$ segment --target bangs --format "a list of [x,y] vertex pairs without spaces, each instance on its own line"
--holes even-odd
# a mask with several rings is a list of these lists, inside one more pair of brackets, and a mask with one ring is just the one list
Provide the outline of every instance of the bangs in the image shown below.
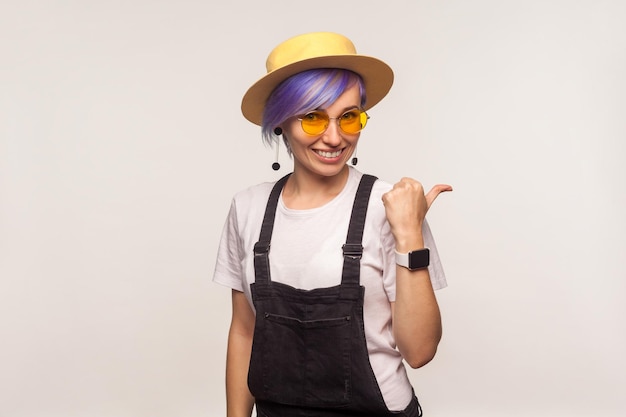
[[272,130],[291,117],[329,106],[333,103],[347,90],[356,84],[360,87],[361,107],[365,105],[366,100],[364,84],[360,76],[352,71],[341,69],[315,69],[299,73],[282,82],[272,93],[268,99],[264,111],[262,127],[262,135],[264,142],[269,145],[278,139]]

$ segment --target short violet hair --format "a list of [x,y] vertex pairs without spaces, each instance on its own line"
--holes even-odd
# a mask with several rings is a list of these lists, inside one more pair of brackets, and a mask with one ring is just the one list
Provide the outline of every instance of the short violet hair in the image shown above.
[[262,125],[262,137],[266,144],[270,145],[279,138],[274,133],[273,129],[291,117],[303,114],[316,109],[326,107],[334,102],[348,89],[356,83],[359,87],[361,99],[361,106],[365,106],[366,98],[365,89],[363,81],[359,75],[351,71],[343,69],[312,69],[293,75],[277,86],[268,99],[264,109]]

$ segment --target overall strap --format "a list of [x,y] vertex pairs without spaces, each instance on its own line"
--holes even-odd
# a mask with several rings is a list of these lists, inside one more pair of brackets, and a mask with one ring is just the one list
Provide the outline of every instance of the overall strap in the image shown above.
[[276,182],[270,194],[267,204],[261,228],[259,240],[254,246],[254,256],[255,282],[260,283],[270,283],[270,277],[269,257],[268,256],[273,229],[276,210],[280,194],[287,180],[291,174],[288,174]]
[[[377,178],[370,175],[364,174],[358,187],[353,205],[346,242],[343,246],[344,261],[341,284],[353,284],[358,286],[360,282],[360,260],[363,252],[362,239],[369,199],[373,185]],[[269,251],[276,210],[280,194],[290,174],[288,174],[276,182],[269,196],[260,233],[259,241],[254,246],[254,259],[255,283],[270,283]]]
[[360,285],[360,261],[363,251],[362,240],[367,210],[370,196],[373,185],[377,179],[375,176],[364,174],[360,182],[353,205],[346,241],[343,247],[344,262],[342,276],[342,285],[347,284]]

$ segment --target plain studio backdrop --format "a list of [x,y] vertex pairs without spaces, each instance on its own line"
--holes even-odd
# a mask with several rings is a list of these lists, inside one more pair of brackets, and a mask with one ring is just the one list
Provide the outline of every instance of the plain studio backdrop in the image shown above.
[[290,170],[291,162],[282,150],[280,172],[271,171],[273,152],[261,145],[259,128],[245,121],[238,110],[243,92],[265,72],[264,61],[272,47],[290,36],[311,31],[336,31],[351,37],[360,52],[386,60],[395,70],[397,80],[389,96],[374,108],[358,149],[359,169],[392,182],[411,175],[429,188],[436,183],[451,183],[456,191],[439,197],[429,216],[450,285],[438,293],[444,321],[444,337],[435,360],[422,369],[408,371],[428,416],[624,416],[626,376],[626,168],[626,3],[620,0],[480,0],[319,2],[269,1],[156,1],[2,0],[0,7],[0,417],[173,417],[224,416],[225,410],[224,377],[226,339],[230,316],[230,291],[211,282],[217,245],[232,194],[250,185],[279,178]]

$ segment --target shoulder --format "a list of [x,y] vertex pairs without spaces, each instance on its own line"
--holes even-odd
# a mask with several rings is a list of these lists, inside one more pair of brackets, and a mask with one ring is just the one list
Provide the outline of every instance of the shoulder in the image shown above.
[[262,219],[264,214],[268,199],[272,189],[276,182],[265,182],[254,185],[239,191],[232,198],[229,216],[232,221],[237,223],[240,230],[244,230]]
[[[387,220],[384,206],[382,200],[382,196],[392,188],[392,185],[384,180],[382,180],[373,174],[369,174],[378,178],[373,185],[369,199],[367,215],[368,217],[368,224],[376,230],[382,230]],[[351,167],[353,181],[356,183],[355,190],[364,174],[360,172],[353,167]]]
[[254,185],[239,191],[233,196],[233,204],[239,208],[245,208],[257,205],[262,202],[263,204],[266,202],[273,187],[277,181],[272,182],[265,182]]
[[[392,188],[392,184],[384,180],[379,178],[377,175],[369,173],[369,175],[373,176],[377,178],[372,189],[372,195],[381,195],[388,191]],[[350,180],[356,184],[360,181],[364,174],[355,168],[350,165]]]
[[[373,174],[368,174],[375,176],[377,179],[373,185],[370,197],[370,203],[378,204],[382,205],[382,196],[387,192],[392,189],[393,185],[385,180],[379,178]],[[356,184],[360,181],[364,174],[358,171],[355,167],[350,167],[351,171],[351,175],[350,177]]]

